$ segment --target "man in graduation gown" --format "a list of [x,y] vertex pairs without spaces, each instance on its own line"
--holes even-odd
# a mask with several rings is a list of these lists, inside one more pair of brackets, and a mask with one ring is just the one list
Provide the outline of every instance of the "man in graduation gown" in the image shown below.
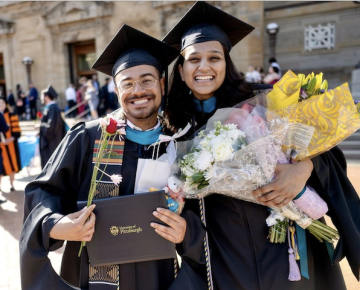
[[[82,250],[81,258],[77,258],[81,241],[90,241],[94,232],[95,216],[92,212],[94,206],[78,211],[76,203],[80,200],[87,200],[92,173],[92,159],[95,139],[99,131],[99,120],[86,123],[79,123],[70,130],[52,156],[42,172],[25,190],[25,201],[24,224],[20,240],[21,276],[22,290],[57,289],[75,289],[106,290],[110,289],[135,290],[167,290],[174,278],[174,259],[166,259],[153,261],[95,267],[90,267],[86,247]],[[172,60],[170,56],[172,49],[163,43],[128,26],[124,25],[95,63],[93,68],[112,76],[115,82],[117,95],[122,108],[120,112],[114,112],[114,118],[123,119],[127,122],[124,151],[118,174],[122,174],[122,183],[110,192],[100,193],[102,198],[109,198],[115,191],[120,195],[132,195],[134,190],[138,158],[151,158],[154,148],[148,146],[157,141],[160,133],[164,133],[157,114],[164,91],[164,80],[161,76],[163,70]],[[177,214],[165,209],[158,209],[153,215],[168,225],[166,226],[155,223],[150,224],[158,234],[174,243],[181,242],[185,233],[186,225],[185,220]],[[59,248],[65,239],[67,242],[61,269],[61,279],[54,271],[47,256],[48,252]],[[160,154],[164,152],[166,147],[163,142]],[[173,51],[175,57],[177,51]]]
[[41,120],[40,129],[40,137],[39,141],[40,151],[41,165],[43,169],[50,157],[62,140],[66,133],[65,124],[63,118],[62,120],[61,112],[58,106],[55,101],[57,94],[53,87],[50,85],[48,88],[42,91],[41,100],[45,106],[43,112],[43,116]]

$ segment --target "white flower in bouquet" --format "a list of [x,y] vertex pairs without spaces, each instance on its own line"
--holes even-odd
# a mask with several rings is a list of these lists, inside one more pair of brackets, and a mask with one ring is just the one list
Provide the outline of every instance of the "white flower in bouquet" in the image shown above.
[[231,139],[221,140],[218,136],[215,141],[218,141],[216,142],[211,142],[213,143],[212,152],[214,159],[219,162],[220,161],[224,161],[230,159],[234,151],[232,144],[233,143]]
[[245,133],[239,130],[235,124],[229,124],[223,125],[218,121],[214,123],[214,129],[206,132],[202,130],[197,137],[200,138],[198,145],[189,153],[184,156],[182,160],[180,160],[179,165],[183,176],[186,180],[184,186],[184,191],[190,190],[189,191],[201,189],[209,184],[209,180],[215,176],[215,172],[214,167],[216,167],[216,162],[219,162],[227,160],[231,158],[234,151],[237,150],[246,144],[245,139]]
[[210,151],[204,150],[197,155],[197,157],[194,163],[194,167],[200,171],[204,171],[208,169],[212,164],[214,160],[213,156]]
[[204,176],[206,181],[210,181],[211,179],[212,178],[216,176],[215,171],[216,171],[215,169],[216,165],[215,165],[211,167],[210,167],[204,172]]

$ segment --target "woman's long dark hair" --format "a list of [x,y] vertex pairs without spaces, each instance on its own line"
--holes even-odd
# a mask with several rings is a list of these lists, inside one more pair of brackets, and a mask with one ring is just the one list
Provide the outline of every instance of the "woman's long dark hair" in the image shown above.
[[[192,119],[194,114],[195,108],[192,94],[184,81],[182,81],[181,76],[178,69],[179,65],[183,66],[184,60],[183,56],[180,55],[175,64],[169,82],[170,89],[164,115],[167,123],[167,127],[172,131],[175,132],[179,129],[185,127],[187,123],[192,123]],[[226,65],[226,75],[223,83],[218,90],[214,93],[217,98],[217,108],[231,107],[244,100],[250,97],[252,93],[252,86],[248,83],[246,83],[244,79],[237,70],[226,48],[223,45]]]

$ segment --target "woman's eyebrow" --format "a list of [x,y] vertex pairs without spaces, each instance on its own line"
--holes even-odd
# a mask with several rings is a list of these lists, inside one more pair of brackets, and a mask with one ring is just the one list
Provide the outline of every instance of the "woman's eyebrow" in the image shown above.
[[[215,53],[223,55],[223,53],[221,51],[217,50],[210,50],[205,52],[210,53]],[[195,51],[191,53],[190,52],[189,56],[196,55],[196,54],[200,54],[200,52],[196,51]]]

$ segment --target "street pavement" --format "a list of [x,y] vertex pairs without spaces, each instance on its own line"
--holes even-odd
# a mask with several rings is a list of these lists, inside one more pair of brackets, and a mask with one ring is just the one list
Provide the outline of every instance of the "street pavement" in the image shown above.
[[[0,205],[0,290],[21,290],[19,266],[19,257],[18,242],[22,224],[23,214],[23,199],[25,186],[40,173],[40,165],[39,158],[35,156],[35,160],[32,168],[25,168],[15,176],[15,192],[10,192],[10,185],[8,177],[3,177],[1,181],[1,190],[8,201]],[[346,260],[343,260],[340,264],[342,269],[348,290],[360,290],[360,284],[354,277]],[[360,162],[348,162],[348,176],[359,194],[360,194]],[[54,269],[58,272],[60,265],[62,251],[60,250],[50,255]]]

